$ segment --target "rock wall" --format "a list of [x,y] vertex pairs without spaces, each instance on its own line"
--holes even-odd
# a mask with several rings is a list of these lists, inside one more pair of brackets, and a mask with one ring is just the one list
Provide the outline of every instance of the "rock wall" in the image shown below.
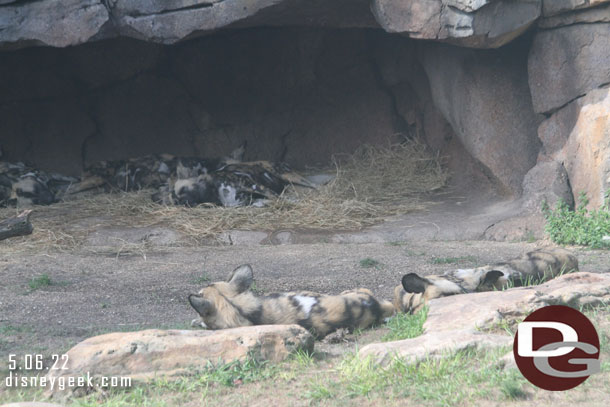
[[[64,49],[30,48],[4,53],[0,72],[0,130],[4,159],[29,161],[45,169],[78,175],[86,164],[103,159],[117,159],[162,152],[184,155],[221,156],[247,140],[246,159],[286,160],[298,169],[308,165],[327,165],[334,153],[351,152],[363,143],[399,142],[397,135],[441,140],[432,146],[441,151],[452,137],[452,130],[432,104],[425,74],[417,62],[415,45],[410,40],[390,37],[372,30],[278,29],[239,30],[187,42],[170,47],[126,39],[106,40]],[[477,171],[477,164],[471,161],[471,174]],[[465,152],[459,161],[470,162]]]
[[242,0],[50,0],[2,0],[0,14],[0,47],[21,47],[33,44],[59,46],[75,45],[91,40],[121,36],[168,44],[226,28],[281,25],[286,26],[351,27],[356,28],[380,27],[389,32],[398,33],[415,38],[443,40],[465,46],[488,48],[501,46],[518,36],[534,23],[541,13],[542,0],[305,0],[251,0],[246,3]]
[[[610,79],[610,0],[253,0],[246,3],[239,0],[0,0],[0,136],[6,159],[28,159],[45,168],[75,174],[89,161],[161,152],[202,155],[221,155],[246,139],[249,143],[248,158],[284,159],[297,167],[327,163],[332,153],[351,151],[364,142],[378,143],[395,134],[423,139],[435,150],[445,155],[459,182],[468,184],[491,183],[501,192],[522,198],[525,212],[537,212],[542,201],[571,200],[580,192],[588,194],[592,206],[600,206],[609,190],[608,91]],[[31,45],[50,45],[61,49],[35,48]]]

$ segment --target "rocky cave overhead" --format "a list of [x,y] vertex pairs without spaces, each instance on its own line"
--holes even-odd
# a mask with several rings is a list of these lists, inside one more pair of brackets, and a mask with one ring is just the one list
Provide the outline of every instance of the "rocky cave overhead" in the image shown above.
[[420,138],[443,157],[453,174],[453,185],[493,190],[499,195],[520,198],[523,208],[536,211],[541,201],[572,200],[577,193],[586,192],[593,206],[599,206],[610,187],[610,1],[606,0],[252,0],[183,0],[161,1],[117,0],[0,0],[0,143],[5,161],[25,160],[44,169],[76,175],[90,162],[164,152],[182,155],[219,156],[248,141],[247,159],[285,160],[296,168],[328,164],[333,153],[351,152],[361,144]]

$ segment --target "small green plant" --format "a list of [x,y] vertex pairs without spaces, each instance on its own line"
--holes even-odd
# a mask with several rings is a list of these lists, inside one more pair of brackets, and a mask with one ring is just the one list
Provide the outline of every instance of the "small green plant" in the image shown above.
[[309,385],[309,390],[304,392],[304,397],[308,398],[313,402],[317,402],[326,399],[330,399],[335,397],[335,395],[332,387],[336,385],[334,383],[324,380],[324,378],[317,378],[316,380],[312,380]]
[[263,290],[258,287],[256,281],[253,281],[250,287],[250,290],[254,293],[258,295],[262,295],[263,294]]
[[545,201],[542,207],[542,211],[546,220],[545,230],[549,235],[551,240],[558,244],[571,244],[587,246],[594,248],[610,248],[610,241],[607,236],[610,236],[610,192],[606,194],[603,205],[599,209],[589,210],[585,207],[590,203],[587,197],[584,193],[579,194],[578,204],[574,211],[563,201],[559,201],[554,209],[551,209]]
[[380,266],[380,262],[372,258],[367,258],[369,257],[362,259],[359,263],[361,268],[371,268],[375,267],[376,268]]
[[210,279],[208,275],[204,273],[204,274],[193,279],[193,283],[195,284],[199,284],[199,285],[207,283],[211,280]]
[[309,352],[303,349],[299,349],[291,355],[291,359],[300,367],[308,367],[314,364],[315,360],[314,356],[314,352]]
[[48,274],[42,274],[42,275],[32,278],[28,283],[28,287],[29,285],[30,292],[32,292],[45,287],[51,286],[53,283],[50,278]]
[[524,236],[524,240],[528,243],[533,243],[537,241],[537,240],[533,232],[528,230],[525,234]]
[[418,312],[414,314],[399,313],[391,318],[386,325],[390,332],[382,337],[382,341],[392,341],[413,338],[419,336],[423,333],[423,326],[427,318],[428,312],[428,308],[426,305]]
[[209,362],[203,370],[197,372],[194,376],[180,378],[177,380],[170,380],[163,378],[157,380],[153,382],[151,387],[164,389],[172,391],[188,392],[195,391],[199,389],[205,389],[211,385],[216,384],[228,387],[232,387],[251,382],[259,381],[271,378],[275,376],[279,369],[277,365],[272,365],[265,361],[259,361],[249,357],[243,361],[238,360],[227,363],[220,362],[216,364]]
[[461,256],[459,257],[433,257],[431,261],[434,264],[454,264],[467,262],[476,263],[478,259],[474,256]]

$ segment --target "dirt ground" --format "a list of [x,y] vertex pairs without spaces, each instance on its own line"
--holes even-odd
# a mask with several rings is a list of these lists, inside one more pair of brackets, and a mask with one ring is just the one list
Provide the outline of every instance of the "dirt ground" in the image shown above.
[[[392,290],[406,272],[436,273],[457,267],[471,267],[514,257],[544,244],[544,242],[424,241],[353,244],[324,243],[250,246],[227,246],[187,248],[173,247],[146,249],[136,252],[107,251],[102,253],[42,253],[5,256],[0,259],[0,326],[4,327],[0,344],[0,358],[9,353],[49,352],[64,350],[82,339],[99,333],[120,330],[136,330],[148,327],[183,328],[196,316],[186,301],[187,295],[196,291],[209,281],[223,280],[233,268],[243,263],[251,263],[255,272],[255,289],[264,293],[291,290],[310,290],[325,293],[336,293],[355,287],[369,287],[378,297],[391,299]],[[576,249],[582,271],[610,272],[610,252]],[[49,275],[50,283],[32,291],[28,283],[42,275]]]
[[[504,203],[495,203],[482,211],[470,206],[470,212],[464,212],[455,200],[438,206],[437,212],[421,213],[394,219],[363,231],[344,233],[312,233],[288,231],[288,237],[264,232],[233,232],[226,241],[232,243],[195,247],[182,245],[177,241],[151,244],[147,241],[141,244],[107,243],[118,234],[133,235],[136,242],[142,230],[129,231],[100,227],[92,243],[70,252],[10,252],[0,251],[0,361],[7,361],[8,354],[42,353],[47,355],[64,351],[85,338],[105,332],[138,330],[148,328],[189,328],[189,323],[196,315],[187,302],[186,297],[209,282],[224,279],[238,265],[249,262],[255,271],[255,290],[264,293],[289,290],[310,290],[325,293],[336,293],[356,287],[368,287],[380,298],[391,299],[393,289],[404,273],[415,272],[423,274],[439,273],[451,269],[477,266],[509,259],[536,248],[551,245],[548,241],[531,239],[508,242],[475,240],[499,219],[493,217]],[[581,271],[610,272],[610,251],[573,248],[579,259]],[[320,350],[339,354],[353,348],[353,344],[317,345]],[[359,339],[360,344],[375,340],[378,334]]]

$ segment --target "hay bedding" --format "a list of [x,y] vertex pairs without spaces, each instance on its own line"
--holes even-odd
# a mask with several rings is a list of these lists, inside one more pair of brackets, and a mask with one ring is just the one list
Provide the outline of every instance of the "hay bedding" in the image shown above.
[[[439,189],[445,185],[447,174],[441,167],[438,157],[432,156],[423,144],[413,141],[385,147],[364,146],[352,155],[335,156],[334,179],[316,190],[291,188],[264,207],[222,207],[203,205],[193,208],[159,205],[150,200],[151,190],[84,196],[49,206],[36,206],[31,217],[35,229],[32,235],[0,242],[0,251],[26,251],[34,249],[70,250],[80,247],[89,233],[101,226],[124,226],[135,227],[162,226],[177,230],[197,244],[217,238],[223,232],[230,230],[280,230],[284,229],[355,230],[381,222],[387,217],[425,208],[426,204],[421,195]],[[6,218],[15,215],[16,209],[2,208],[0,218]]]

